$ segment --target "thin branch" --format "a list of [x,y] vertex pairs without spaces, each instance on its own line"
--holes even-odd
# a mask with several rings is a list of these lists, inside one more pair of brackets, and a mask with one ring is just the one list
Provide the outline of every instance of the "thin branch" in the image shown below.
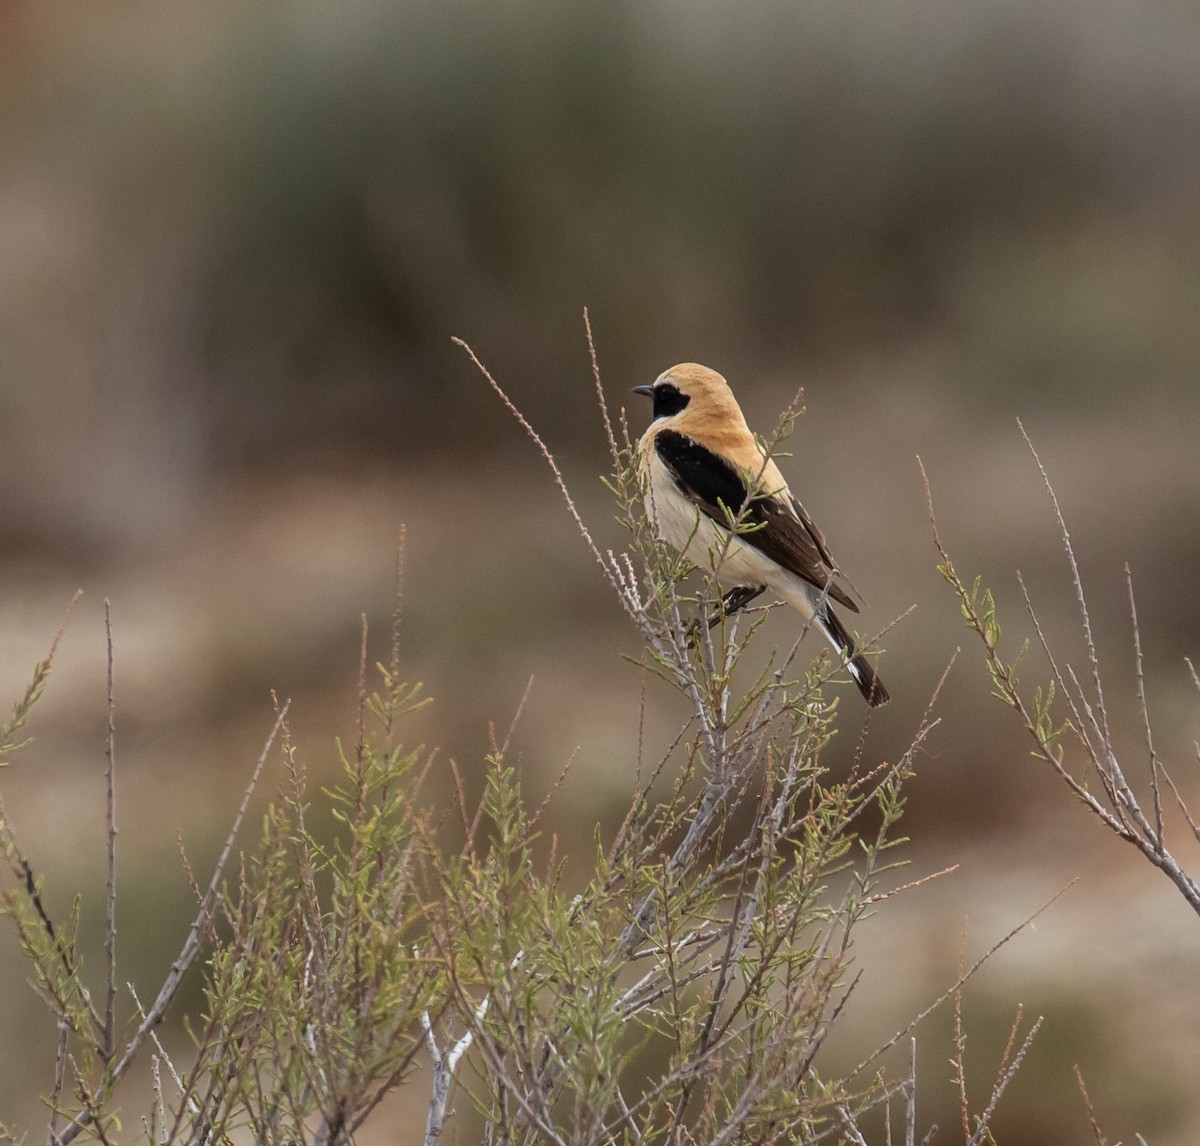
[[355,750],[357,761],[361,770],[366,753],[367,676],[369,627],[368,617],[365,612],[360,614],[360,634],[359,667],[356,692],[357,700],[357,734]]
[[[433,1074],[432,1091],[427,1117],[424,1146],[436,1146],[442,1134],[450,1092],[458,1062],[471,1045],[475,1037],[473,1028],[469,1028],[447,1051],[443,1052],[438,1044],[429,1011],[422,1011],[420,1019],[431,1061]],[[485,997],[476,1009],[475,1020],[481,1024],[489,1007],[489,997]]]
[[9,717],[0,722],[0,767],[6,766],[8,762],[4,757],[24,746],[28,741],[19,741],[16,735],[23,727],[30,711],[44,691],[58,646],[70,617],[83,592],[78,589],[69,602],[51,643],[47,656],[35,666],[33,675],[22,698],[16,702]]
[[923,886],[944,876],[952,874],[959,870],[961,864],[954,864],[940,870],[907,882],[887,891],[870,895],[864,902],[873,906],[890,899],[900,894]]
[[1149,762],[1155,821],[1154,841],[1160,851],[1165,847],[1165,843],[1160,786],[1160,774],[1161,768],[1154,746],[1146,696],[1143,667],[1143,656],[1130,566],[1126,562],[1125,571],[1134,644],[1137,693],[1149,757]]
[[227,863],[271,749],[287,715],[290,701],[283,705],[259,756],[205,893],[180,951],[170,968],[152,1006],[144,1015],[117,1061],[106,1074],[104,1081],[93,1095],[89,1108],[76,1115],[57,1138],[54,1146],[68,1146],[88,1124],[96,1127],[96,1113],[131,1065],[149,1033],[162,1019],[186,973],[200,953]]
[[917,1046],[916,1037],[911,1038],[910,1067],[905,1089],[906,1106],[905,1117],[905,1146],[915,1146],[916,1124],[916,1082],[917,1060]]
[[965,1036],[962,1019],[962,984],[964,980],[964,972],[967,936],[965,920],[960,941],[959,960],[958,964],[959,984],[953,992],[953,1019],[955,1058],[952,1062],[959,1098],[959,1110],[964,1139],[970,1138],[970,1116],[969,1103],[966,1086],[965,1051]]
[[115,789],[115,717],[114,694],[114,656],[110,601],[104,599],[107,669],[106,712],[107,722],[106,751],[106,810],[107,842],[105,960],[107,984],[102,1033],[103,1054],[106,1061],[111,1060],[114,1050],[116,983],[116,846],[117,837]]
[[486,381],[534,443],[550,468],[555,480],[578,530],[608,581],[632,616],[632,610],[625,599],[609,565],[580,515],[555,458],[538,433],[479,359],[472,348],[462,338],[454,337],[450,340],[464,350]]
[[400,669],[400,644],[403,601],[406,544],[407,534],[406,525],[401,523],[396,548],[395,577],[392,624],[392,640],[389,664],[389,669],[394,679],[398,677]]
[[[1055,684],[1068,703],[1072,716],[1068,723],[1102,781],[1108,787],[1099,751],[1089,738],[1084,715],[1079,706],[1087,704],[1081,694],[1077,702],[1076,695],[1080,691],[1073,675],[1069,681],[1057,662],[1041,624],[1022,574],[1018,569],[1017,578],[1030,619],[1042,650],[1050,667]],[[1061,761],[1056,762],[1058,773],[1071,787],[1075,794],[1088,803],[1090,792],[1066,770]],[[1107,813],[1093,798],[1094,805]],[[1115,794],[1109,798],[1115,800]]]
[[[45,933],[58,956],[64,972],[63,985],[73,981],[77,987],[79,997],[86,1008],[90,1022],[97,1032],[103,1029],[103,1021],[89,992],[79,977],[79,964],[73,960],[74,950],[57,929],[44,903],[33,868],[22,851],[12,828],[11,820],[4,802],[0,796],[0,844],[37,918],[39,926]],[[60,986],[51,977],[47,969],[38,964],[39,979],[54,999],[60,1017],[70,1019],[73,1029],[77,1025],[70,1017],[70,1008]],[[24,936],[24,922],[18,914],[13,918],[19,931]]]
[[1027,1034],[1011,1063],[994,1086],[989,1103],[980,1117],[975,1131],[967,1141],[966,1146],[977,1146],[986,1140],[990,1144],[993,1140],[989,1132],[990,1123],[1003,1093],[1021,1066],[1044,1020],[1040,1015]]
[[621,450],[614,433],[600,373],[597,354],[588,309],[584,307],[583,318],[590,361],[594,384],[605,431],[606,438],[615,472],[619,472],[622,467]]
[[895,1045],[899,1040],[907,1035],[958,991],[1004,946],[1039,917],[1079,880],[1077,876],[1057,892],[1040,907],[996,942],[960,976],[951,986],[887,1041],[874,1050],[851,1071],[849,1077],[856,1077]]
[[1047,472],[1032,442],[1021,421],[1017,419],[1018,426],[1042,477],[1053,507],[1070,566],[1072,579],[1080,612],[1081,622],[1099,711],[1102,719],[1104,748],[1107,755],[1111,753],[1111,742],[1097,654],[1080,573],[1064,516]]
[[56,1049],[52,1092],[49,1100],[50,1114],[47,1142],[49,1146],[58,1140],[57,1124],[60,1113],[60,1104],[65,1081],[65,1072],[69,1046],[70,1027],[65,1019],[60,1018],[58,1022],[58,1037]]
[[492,748],[495,754],[502,759],[508,755],[511,742],[532,692],[534,679],[531,674],[527,681],[521,697],[508,728],[502,743],[497,747],[493,736]]
[[1103,1134],[1097,1121],[1093,1104],[1088,1093],[1084,1079],[1079,1065],[1075,1063],[1074,1072],[1079,1090],[1082,1097],[1093,1134],[1096,1146],[1107,1146],[1107,1139]]
[[1113,750],[1107,710],[1104,697],[1097,653],[1080,573],[1073,546],[1061,508],[1047,472],[1022,423],[1018,420],[1018,425],[1038,468],[1052,503],[1071,571],[1095,694],[1095,714],[1091,705],[1083,698],[1085,709],[1101,741],[1105,766],[1103,771],[1119,793],[1114,805],[1124,820],[1123,804],[1146,839],[1152,838],[1153,832],[1124,776]]
[[843,1129],[847,1136],[847,1141],[857,1146],[868,1146],[867,1141],[858,1128],[853,1116],[845,1104],[840,1104],[835,1108]]
[[[188,1093],[183,1080],[178,1071],[171,1057],[161,1042],[156,1031],[152,1030],[150,1036],[158,1053],[156,1061],[165,1062],[169,1073],[180,1095],[186,1096],[186,1101],[189,1111],[194,1115],[200,1115],[200,1109],[194,1098]],[[145,1015],[145,1010],[133,984],[128,982],[127,987],[140,1014]],[[156,1083],[156,1091],[161,1096],[161,1085]]]

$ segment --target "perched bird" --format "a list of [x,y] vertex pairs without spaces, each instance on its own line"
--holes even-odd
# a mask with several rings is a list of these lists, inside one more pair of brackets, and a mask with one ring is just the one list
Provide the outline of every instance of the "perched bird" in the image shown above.
[[856,648],[832,607],[833,601],[857,613],[859,608],[837,578],[838,570],[823,537],[750,430],[726,380],[717,372],[696,363],[683,363],[663,372],[653,384],[634,387],[634,392],[652,398],[653,420],[639,443],[640,466],[647,479],[648,510],[664,539],[700,567],[715,568],[718,581],[729,590],[722,599],[725,614],[735,612],[769,589],[819,627],[841,658],[870,707],[885,704],[890,696],[870,662]]

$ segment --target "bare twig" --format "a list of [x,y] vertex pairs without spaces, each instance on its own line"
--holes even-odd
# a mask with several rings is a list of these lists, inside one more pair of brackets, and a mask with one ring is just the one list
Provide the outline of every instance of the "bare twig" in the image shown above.
[[621,449],[614,432],[601,378],[597,353],[588,310],[585,306],[583,313],[583,318],[590,361],[594,384],[605,431],[606,438],[615,473],[622,468]]
[[258,758],[207,888],[181,949],[172,964],[153,1004],[143,1015],[119,1058],[106,1073],[104,1081],[91,1096],[88,1107],[75,1116],[57,1137],[51,1146],[68,1146],[86,1126],[91,1125],[97,1130],[96,1114],[131,1065],[149,1033],[162,1019],[185,976],[201,950],[226,866],[272,746],[285,720],[290,701],[282,708]]
[[394,679],[400,675],[400,640],[403,609],[403,600],[406,544],[407,534],[406,525],[402,524],[399,531],[396,549],[395,578],[392,625],[392,640],[389,664],[389,669]]
[[360,634],[359,667],[356,693],[357,697],[357,734],[355,750],[356,758],[361,768],[366,752],[367,675],[369,627],[368,618],[365,612],[360,615]]
[[850,1072],[850,1077],[857,1077],[944,1003],[951,998],[1003,947],[1038,918],[1079,880],[1073,879],[1030,915],[996,942],[964,972],[960,974],[953,984],[892,1037],[873,1051]]
[[48,1131],[48,1146],[57,1140],[57,1124],[60,1113],[60,1104],[65,1081],[65,1072],[69,1046],[70,1027],[65,1019],[60,1018],[57,1025],[58,1037],[55,1056],[53,1089],[49,1100],[50,1116]]
[[[186,1096],[186,1101],[190,1112],[195,1115],[200,1113],[200,1109],[194,1098],[189,1094],[172,1058],[160,1040],[156,1031],[151,1030],[150,1037],[153,1042],[158,1053],[155,1061],[165,1063],[175,1085],[180,1094]],[[133,984],[128,982],[127,987],[140,1014],[145,1016],[145,1010]],[[162,1097],[161,1084],[156,1081],[156,1092]]]
[[863,1136],[856,1123],[854,1117],[847,1106],[839,1104],[836,1108],[840,1123],[847,1136],[847,1141],[857,1146],[868,1146],[867,1140]]
[[114,1052],[116,981],[116,844],[117,837],[115,789],[115,720],[114,697],[114,658],[110,601],[106,599],[104,605],[107,663],[106,713],[107,721],[106,754],[106,816],[107,832],[105,961],[107,982],[102,1039],[104,1059],[110,1060]]
[[1107,1146],[1107,1139],[1103,1134],[1097,1121],[1093,1104],[1088,1093],[1084,1079],[1079,1065],[1075,1063],[1074,1072],[1078,1087],[1084,1103],[1096,1146]]
[[[986,1105],[973,1134],[967,1139],[966,1146],[979,1146],[980,1142],[993,1140],[988,1130],[1001,1098],[1021,1066],[1042,1025],[1043,1016],[1040,1014],[1021,1043],[1021,1047],[991,1090],[991,1097]],[[1015,1021],[1013,1027],[1013,1034],[1017,1033]],[[1012,1036],[1008,1044],[1012,1047]],[[1008,1055],[1007,1048],[1003,1055]]]
[[1080,612],[1080,616],[1097,703],[1102,720],[1104,749],[1107,754],[1111,753],[1111,743],[1098,659],[1080,573],[1071,540],[1061,508],[1047,472],[1021,421],[1017,419],[1018,426],[1042,477],[1053,507],[1070,566],[1072,579]]
[[962,984],[964,980],[964,971],[967,936],[965,920],[960,942],[959,959],[958,967],[959,983],[953,993],[953,1019],[955,1056],[952,1065],[959,1096],[960,1117],[964,1140],[970,1138],[970,1113],[966,1086],[965,1051],[965,1037],[962,1020]]
[[504,759],[508,754],[511,742],[532,692],[534,681],[532,674],[527,681],[521,697],[505,735],[503,742],[497,745],[494,734],[494,728],[492,732],[492,751],[497,756]]
[[[424,1146],[436,1146],[443,1130],[451,1088],[459,1060],[471,1046],[475,1036],[474,1028],[469,1028],[447,1051],[442,1051],[438,1044],[429,1012],[424,1010],[421,1015],[421,1024],[424,1032],[433,1070],[432,1091],[427,1117]],[[482,1022],[488,1009],[489,999],[485,997],[476,1010],[476,1021]]]
[[625,599],[609,565],[583,520],[578,510],[555,458],[538,433],[479,359],[472,348],[461,338],[453,337],[452,342],[464,350],[486,381],[534,443],[551,470],[555,480],[578,530],[608,581],[624,603]]
[[905,1092],[906,1101],[905,1122],[905,1146],[915,1146],[916,1122],[916,1079],[917,1049],[916,1038],[912,1037],[911,1042],[910,1067]]
[[1154,830],[1153,839],[1160,851],[1165,847],[1162,806],[1160,788],[1160,774],[1161,768],[1154,745],[1145,690],[1142,648],[1130,567],[1126,562],[1125,571],[1134,644],[1137,693],[1148,753],[1154,812]]

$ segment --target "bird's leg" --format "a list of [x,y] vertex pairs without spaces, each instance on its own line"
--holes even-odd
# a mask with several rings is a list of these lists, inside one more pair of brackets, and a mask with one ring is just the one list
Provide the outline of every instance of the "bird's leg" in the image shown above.
[[[731,617],[744,608],[766,590],[766,585],[736,586],[723,595],[714,613],[705,619],[706,626],[710,629],[716,626],[722,619]],[[687,627],[686,640],[687,645],[693,648],[698,645],[701,621],[694,618]]]
[[[735,586],[723,595],[714,613],[705,619],[706,627],[710,629],[716,626],[723,618],[730,618],[767,590],[765,585]],[[701,628],[700,618],[695,618],[688,624],[685,635],[686,644],[690,648],[698,647]]]
[[766,585],[751,585],[749,586],[737,586],[725,593],[722,598],[717,610],[708,620],[708,628],[712,628],[724,618],[729,618],[744,608],[766,590]]

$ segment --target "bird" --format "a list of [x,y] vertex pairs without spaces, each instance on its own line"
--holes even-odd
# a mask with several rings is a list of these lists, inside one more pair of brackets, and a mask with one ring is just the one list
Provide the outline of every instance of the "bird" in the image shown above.
[[834,611],[834,604],[859,612],[822,535],[750,428],[725,377],[698,363],[681,363],[661,373],[653,384],[633,386],[633,392],[652,399],[652,421],[638,443],[638,464],[646,484],[646,508],[661,537],[699,567],[713,569],[724,593],[721,610],[710,624],[744,607],[768,589],[821,629],[871,708],[885,704],[890,696],[873,665],[859,650]]

